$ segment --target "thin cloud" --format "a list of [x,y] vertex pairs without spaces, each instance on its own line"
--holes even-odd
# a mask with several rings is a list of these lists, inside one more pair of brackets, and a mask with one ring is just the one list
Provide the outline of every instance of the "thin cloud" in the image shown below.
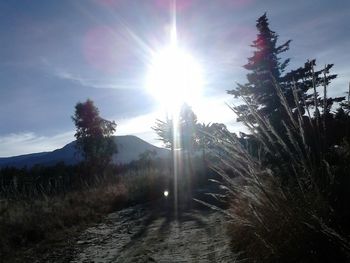
[[74,75],[74,74],[67,71],[61,70],[56,70],[54,74],[57,77],[61,79],[70,81],[80,85],[81,86],[90,88],[103,89],[123,89],[128,87],[128,83],[119,83],[122,81],[118,80],[119,84],[115,84],[103,82],[99,81],[100,80],[84,78],[78,75]]
[[74,136],[74,131],[70,131],[62,133],[51,136],[41,136],[32,132],[18,133],[13,133],[5,135],[0,137],[0,146],[1,144],[0,153],[0,157],[6,157],[19,155],[32,153],[37,152],[41,152],[52,151],[63,146],[73,140]]

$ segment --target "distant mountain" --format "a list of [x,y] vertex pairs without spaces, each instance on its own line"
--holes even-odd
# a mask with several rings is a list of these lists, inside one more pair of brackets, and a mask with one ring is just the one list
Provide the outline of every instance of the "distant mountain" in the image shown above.
[[[37,164],[48,166],[55,164],[62,161],[66,164],[75,164],[81,160],[81,155],[77,153],[75,146],[76,142],[74,141],[59,149],[57,149],[51,152],[46,152],[36,153],[4,158],[0,158],[0,167],[15,167],[19,168],[24,167],[31,167]],[[156,157],[164,158],[169,156],[169,150],[152,145],[135,136],[128,135],[126,136],[113,136],[118,148],[118,153],[113,156],[113,162],[116,163],[125,164],[139,159],[139,155],[149,150],[157,153]]]

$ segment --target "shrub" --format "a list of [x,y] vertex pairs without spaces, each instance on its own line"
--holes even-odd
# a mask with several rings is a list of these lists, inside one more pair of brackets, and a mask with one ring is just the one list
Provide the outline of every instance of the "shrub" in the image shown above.
[[[232,108],[252,133],[241,138],[226,131],[218,131],[221,135],[210,138],[218,146],[215,148],[216,162],[211,165],[222,177],[223,186],[226,190],[229,200],[229,210],[225,211],[229,218],[229,234],[231,238],[232,249],[249,262],[346,262],[350,260],[349,225],[349,196],[344,189],[350,189],[348,171],[349,167],[349,135],[345,132],[335,141],[330,142],[330,126],[338,124],[337,117],[330,113],[326,116],[312,117],[302,115],[301,110],[293,111],[289,106],[279,85],[275,81],[274,85],[286,118],[281,121],[284,131],[276,131],[270,121],[259,113],[244,96],[241,96],[250,112],[249,117]],[[341,125],[337,129],[345,128]],[[347,117],[347,126],[350,122]]]

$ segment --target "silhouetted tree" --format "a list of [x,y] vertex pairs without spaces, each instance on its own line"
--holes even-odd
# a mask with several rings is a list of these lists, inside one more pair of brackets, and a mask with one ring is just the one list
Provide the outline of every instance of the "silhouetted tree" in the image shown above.
[[185,150],[188,154],[192,154],[197,147],[197,117],[189,105],[185,104],[181,107],[178,123],[179,130],[180,144],[181,149]]
[[75,136],[77,140],[75,145],[82,155],[91,172],[94,173],[94,168],[97,171],[106,167],[111,160],[113,154],[117,152],[117,147],[111,135],[116,131],[116,126],[115,122],[106,120],[100,117],[98,108],[94,105],[93,101],[88,99],[85,103],[80,102],[75,105],[75,113],[72,119],[76,127],[76,131]]
[[192,186],[192,181],[194,177],[193,159],[194,155],[193,154],[197,146],[197,118],[191,108],[187,104],[183,104],[181,108],[178,116],[173,116],[174,119],[167,118],[165,121],[157,120],[156,124],[153,128],[165,145],[167,147],[171,149],[174,160],[172,169],[181,175],[181,181],[177,181],[177,177],[174,177],[174,185],[178,186],[177,190],[179,198],[179,202],[183,204],[189,204],[188,200],[191,196]]
[[197,137],[196,133],[197,121],[197,117],[192,110],[191,107],[186,104],[183,104],[180,110],[179,116],[174,119],[168,118],[164,121],[160,120],[156,120],[156,124],[153,129],[164,143],[165,147],[172,149],[176,148],[191,153],[196,149],[197,145]]
[[210,132],[211,124],[199,123],[197,125],[197,135],[198,147],[201,149],[202,153],[203,163],[205,163],[206,159],[206,150],[210,144],[212,140],[210,137]]
[[159,138],[163,143],[166,148],[174,150],[173,149],[173,140],[174,142],[173,136],[174,138],[173,129],[173,120],[167,117],[165,121],[164,121],[157,119],[154,127],[151,128],[156,132],[159,137]]
[[[316,59],[306,61],[303,67],[290,71],[281,78],[281,82],[288,92],[285,95],[288,101],[288,105],[294,109],[298,106],[304,113],[306,108],[310,106],[314,109],[314,115],[317,119],[321,114],[320,109],[322,109],[322,115],[328,115],[334,103],[343,101],[346,97],[337,97],[333,98],[328,96],[328,88],[331,81],[338,76],[334,74],[330,74],[330,70],[333,66],[333,64],[326,64],[321,70],[316,70]],[[321,97],[317,90],[318,86],[323,88],[323,93]],[[293,95],[293,89],[297,96],[297,99]]]
[[289,49],[290,39],[281,45],[277,45],[278,36],[274,31],[270,30],[266,13],[258,19],[256,25],[258,32],[257,39],[253,42],[252,46],[255,50],[253,56],[248,59],[248,63],[243,67],[250,71],[247,75],[248,82],[244,85],[240,84],[234,89],[226,92],[244,100],[245,104],[235,107],[235,111],[239,112],[238,121],[242,121],[242,116],[248,117],[253,123],[257,120],[252,116],[251,109],[255,110],[259,116],[268,118],[272,125],[280,131],[283,126],[280,121],[285,119],[284,112],[284,101],[280,99],[279,92],[285,97],[287,105],[292,111],[301,110],[303,115],[309,106],[314,106],[315,117],[320,117],[319,107],[323,108],[326,115],[329,111],[334,102],[338,102],[343,100],[343,98],[327,98],[327,101],[320,97],[316,89],[319,85],[324,87],[324,92],[326,95],[328,85],[332,79],[336,78],[336,75],[329,75],[329,71],[334,64],[329,64],[320,70],[315,70],[316,60],[311,60],[306,62],[303,67],[285,73],[286,68],[290,60],[288,59],[281,61],[280,55]]
[[347,115],[350,115],[350,81],[349,84],[347,95],[347,100],[343,102],[340,104],[344,111]]
[[[289,58],[280,63],[280,59],[279,55],[289,49],[290,39],[278,47],[277,42],[278,36],[274,31],[270,30],[266,13],[258,19],[256,26],[258,30],[257,38],[251,46],[255,48],[254,55],[248,59],[248,63],[243,67],[251,72],[247,74],[248,83],[243,85],[239,84],[236,89],[227,92],[237,97],[244,97],[258,112],[268,117],[281,107],[274,85],[273,79],[280,83],[281,76],[289,62]],[[237,107],[239,111],[250,116],[250,111],[246,105],[242,105]]]
[[217,141],[221,140],[223,132],[224,133],[230,133],[225,125],[221,123],[211,123],[207,124],[203,123],[199,123],[198,125],[197,123],[197,143],[198,147],[202,150],[202,155],[204,159],[206,154],[206,149],[211,149],[217,145]]

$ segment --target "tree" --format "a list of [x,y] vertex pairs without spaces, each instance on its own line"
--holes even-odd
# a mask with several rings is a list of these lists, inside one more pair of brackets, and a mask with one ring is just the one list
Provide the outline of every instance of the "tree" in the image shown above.
[[[343,101],[346,97],[337,97],[333,98],[327,96],[327,89],[331,81],[338,76],[334,74],[329,74],[331,68],[335,65],[331,64],[326,64],[323,69],[316,70],[316,59],[306,61],[304,66],[286,73],[281,80],[282,84],[286,87],[289,92],[285,94],[289,103],[289,106],[295,108],[298,106],[302,107],[303,112],[310,106],[314,108],[315,117],[321,117],[320,108],[322,109],[322,113],[324,116],[328,115],[334,103]],[[320,85],[323,89],[323,96],[321,97],[317,90]],[[297,98],[292,97],[293,89],[297,94]],[[297,103],[294,101],[297,99]],[[311,90],[311,92],[307,91]]]
[[342,108],[343,108],[347,115],[350,115],[350,81],[349,84],[347,95],[347,100],[343,102],[340,104]]
[[155,127],[152,128],[156,132],[167,148],[174,149],[180,149],[190,154],[196,149],[197,145],[197,117],[192,110],[191,107],[186,104],[182,104],[179,115],[176,120],[168,118],[164,121],[157,119]]
[[165,121],[157,119],[154,127],[151,128],[157,133],[157,134],[160,139],[163,143],[166,148],[173,150],[174,143],[174,131],[173,133],[174,127],[173,120],[167,117]]
[[198,149],[199,147],[202,151],[202,155],[204,160],[206,159],[206,149],[212,150],[217,145],[219,140],[223,137],[222,135],[226,133],[230,133],[227,128],[223,123],[207,123],[209,124],[202,123],[198,123],[197,126],[197,141]]
[[[248,63],[243,67],[251,72],[247,74],[248,83],[241,85],[240,83],[236,89],[227,92],[237,97],[245,96],[244,97],[247,101],[261,113],[267,117],[277,109],[281,107],[274,85],[273,78],[278,82],[280,82],[282,74],[289,63],[289,58],[280,63],[280,54],[288,50],[291,39],[279,46],[277,44],[278,36],[274,31],[270,30],[266,13],[258,19],[256,26],[258,30],[257,38],[251,46],[255,48],[254,55],[248,59]],[[249,110],[245,105],[236,107],[242,112],[249,115]]]
[[179,130],[180,144],[181,149],[185,150],[191,156],[197,147],[197,117],[189,105],[185,104],[181,107],[180,113],[180,117],[178,123]]
[[[156,124],[153,128],[165,145],[167,147],[171,149],[173,158],[172,167],[174,174],[174,193],[178,194],[180,202],[188,205],[188,201],[191,195],[192,187],[192,180],[195,176],[193,166],[194,151],[197,147],[197,118],[189,105],[183,103],[178,116],[173,116],[174,119],[167,118],[165,121],[157,120]],[[177,181],[178,175],[181,175],[181,180]]]
[[76,127],[76,131],[75,136],[77,140],[76,143],[76,147],[81,153],[89,169],[104,169],[110,162],[113,154],[117,152],[117,147],[112,136],[116,129],[116,123],[113,121],[109,121],[100,117],[98,108],[94,104],[92,100],[88,99],[85,103],[80,102],[75,105],[75,113],[72,119]]
[[[270,30],[266,13],[258,19],[256,25],[258,32],[257,38],[251,46],[255,49],[253,56],[248,59],[248,63],[243,67],[250,71],[247,75],[248,82],[244,85],[240,84],[234,89],[226,92],[244,100],[245,104],[234,107],[235,111],[239,113],[238,121],[242,121],[243,116],[253,122],[257,122],[253,115],[252,117],[251,108],[260,116],[268,119],[276,129],[281,130],[282,127],[281,120],[285,119],[285,114],[284,107],[288,106],[292,111],[301,110],[305,113],[307,107],[311,105],[317,105],[314,110],[316,118],[320,116],[318,107],[322,107],[326,113],[334,102],[339,102],[343,98],[328,98],[328,102],[321,98],[316,90],[318,86],[324,86],[324,92],[326,95],[326,88],[332,79],[336,78],[336,75],[328,75],[330,69],[332,68],[333,64],[326,65],[322,70],[315,70],[316,60],[307,61],[304,66],[286,73],[284,72],[289,63],[290,59],[281,60],[280,55],[288,50],[291,39],[281,45],[277,45],[278,36],[274,31]],[[280,99],[280,94],[284,95],[287,105],[283,105],[284,101]],[[308,93],[309,90],[313,91]]]
[[202,152],[203,163],[207,162],[206,161],[206,148],[208,148],[212,140],[211,136],[210,138],[211,132],[211,125],[209,122],[208,124],[204,123],[198,123],[197,126],[197,134],[198,146],[201,150]]

